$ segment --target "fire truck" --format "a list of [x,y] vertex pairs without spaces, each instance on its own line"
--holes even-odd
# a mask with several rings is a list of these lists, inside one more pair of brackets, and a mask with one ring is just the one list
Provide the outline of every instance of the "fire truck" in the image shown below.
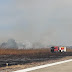
[[66,47],[62,47],[55,46],[51,47],[51,52],[66,52]]

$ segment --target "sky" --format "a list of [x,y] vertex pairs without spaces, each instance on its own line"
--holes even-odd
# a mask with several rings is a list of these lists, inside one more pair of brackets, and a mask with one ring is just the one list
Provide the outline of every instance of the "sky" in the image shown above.
[[72,0],[0,0],[0,42],[2,42],[6,41],[11,38],[16,39],[14,40],[19,41],[26,42],[24,41],[35,42],[40,42],[47,45],[72,45]]

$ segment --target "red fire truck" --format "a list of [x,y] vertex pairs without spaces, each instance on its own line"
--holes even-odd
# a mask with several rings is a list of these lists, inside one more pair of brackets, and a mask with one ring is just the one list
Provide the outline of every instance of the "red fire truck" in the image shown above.
[[62,47],[55,46],[51,47],[51,52],[66,52],[66,47]]

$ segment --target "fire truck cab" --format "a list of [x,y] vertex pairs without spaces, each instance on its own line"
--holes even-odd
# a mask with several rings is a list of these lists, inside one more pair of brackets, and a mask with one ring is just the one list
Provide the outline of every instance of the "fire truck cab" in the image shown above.
[[59,51],[59,47],[57,46],[53,46],[55,47],[51,47],[51,52],[58,52]]

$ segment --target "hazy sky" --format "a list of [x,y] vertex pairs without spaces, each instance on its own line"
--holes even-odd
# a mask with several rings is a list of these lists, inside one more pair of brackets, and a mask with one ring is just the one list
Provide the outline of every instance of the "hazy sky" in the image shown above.
[[0,0],[0,42],[2,42],[8,40],[9,38],[13,38],[18,41],[26,41],[26,40],[31,42],[35,42],[37,41],[41,42],[45,44],[52,45],[52,44],[59,45],[72,45],[72,0]]

